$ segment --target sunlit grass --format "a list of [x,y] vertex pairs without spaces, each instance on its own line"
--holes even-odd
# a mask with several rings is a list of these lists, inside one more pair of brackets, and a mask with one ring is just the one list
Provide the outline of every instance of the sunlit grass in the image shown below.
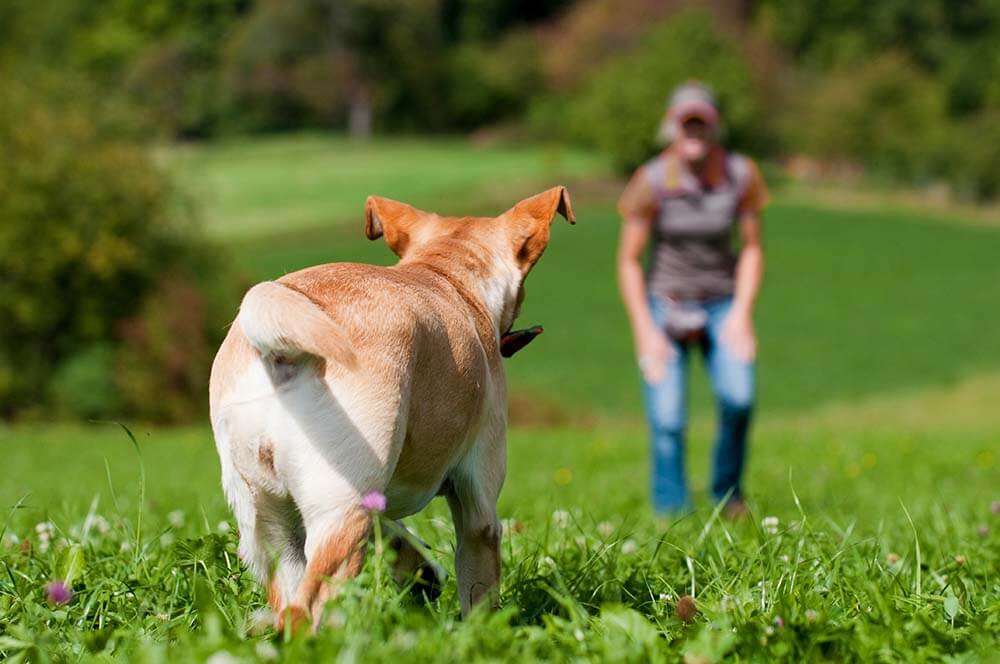
[[[911,660],[964,652],[982,662],[1000,634],[1000,514],[992,513],[1000,467],[994,451],[1000,423],[995,412],[983,411],[975,418],[943,412],[936,426],[926,427],[912,413],[996,380],[988,378],[966,387],[819,409],[813,413],[761,418],[747,483],[754,515],[738,524],[721,520],[701,492],[696,513],[673,523],[657,522],[647,508],[647,445],[642,430],[630,426],[585,430],[517,429],[511,434],[509,475],[499,508],[505,521],[503,613],[458,621],[453,578],[439,601],[428,607],[414,604],[395,586],[373,588],[375,560],[328,614],[327,625],[316,639],[288,642],[267,628],[252,628],[265,598],[235,559],[236,539],[218,487],[217,462],[207,429],[137,434],[148,478],[142,535],[136,534],[140,459],[118,427],[7,430],[2,437],[12,481],[0,488],[5,505],[24,499],[11,515],[2,555],[6,578],[0,578],[0,615],[8,639],[37,644],[55,656],[109,655],[135,661],[199,661],[222,650],[238,657],[295,661],[353,652],[367,660],[406,657],[408,661],[469,661],[507,657],[633,661],[701,656],[712,662],[727,654],[762,659]],[[446,507],[438,501],[410,522],[445,567],[451,570],[454,538]],[[75,597],[68,606],[54,606],[45,598],[45,584],[64,573],[70,551],[83,551],[83,566],[73,585]],[[691,470],[696,488],[705,483],[710,423],[701,419],[692,431]],[[693,595],[699,612],[690,624],[675,616],[676,603],[682,595]],[[44,551],[36,524],[48,522],[54,529]],[[108,522],[107,533],[94,526],[94,514]],[[27,651],[7,640],[6,654]],[[880,426],[849,424],[878,419]]]

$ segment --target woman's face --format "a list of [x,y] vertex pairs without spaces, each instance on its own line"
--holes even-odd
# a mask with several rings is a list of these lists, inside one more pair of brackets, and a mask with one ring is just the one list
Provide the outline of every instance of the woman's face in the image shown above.
[[682,123],[675,143],[681,155],[686,161],[695,162],[705,159],[712,144],[711,128],[703,119],[695,117],[686,118]]

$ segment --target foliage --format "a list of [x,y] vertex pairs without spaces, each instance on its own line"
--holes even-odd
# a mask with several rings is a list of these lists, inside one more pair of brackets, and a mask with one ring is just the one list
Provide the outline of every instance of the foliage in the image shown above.
[[756,10],[755,26],[798,59],[806,80],[821,81],[802,86],[796,94],[799,103],[787,111],[788,148],[805,151],[816,149],[827,156],[837,147],[861,163],[907,182],[926,175],[949,182],[957,192],[969,198],[986,199],[995,197],[999,188],[994,152],[983,146],[1000,141],[995,116],[1000,97],[1000,52],[995,48],[1000,30],[1000,4],[994,0],[978,0],[957,5],[943,0],[831,3],[813,0],[792,4],[764,0]]
[[623,169],[633,168],[647,158],[655,149],[657,132],[666,108],[666,99],[674,87],[691,78],[709,82],[717,95],[728,133],[729,143],[736,148],[752,148],[759,144],[762,123],[751,71],[739,49],[716,28],[711,14],[703,10],[687,10],[651,30],[635,50],[611,60],[595,72],[569,109],[573,128],[576,134],[610,154]]
[[886,173],[911,180],[944,175],[941,157],[942,135],[947,124],[945,99],[940,86],[912,66],[906,58],[897,54],[888,54],[822,77],[815,86],[798,95],[798,103],[783,113],[789,143],[805,153],[822,158],[848,160],[864,163],[877,172]]
[[[66,89],[56,86],[50,94],[11,81],[4,88],[5,100],[0,121],[0,149],[6,157],[0,164],[0,279],[5,285],[0,294],[0,411],[6,418],[20,411],[41,409],[51,395],[66,409],[85,416],[110,415],[110,405],[118,401],[108,387],[111,377],[100,373],[111,369],[106,347],[117,340],[121,322],[158,297],[158,275],[177,271],[189,274],[211,264],[193,236],[193,230],[171,184],[139,144],[107,120],[84,95],[69,104]],[[69,393],[89,387],[95,389],[74,406]],[[129,386],[116,383],[118,390],[127,391]]]

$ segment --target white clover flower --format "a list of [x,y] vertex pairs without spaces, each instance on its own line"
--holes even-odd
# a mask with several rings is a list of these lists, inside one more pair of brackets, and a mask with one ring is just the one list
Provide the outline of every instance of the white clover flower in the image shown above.
[[257,658],[263,662],[272,662],[278,659],[280,654],[274,644],[269,641],[258,641],[253,651]]
[[225,650],[220,650],[213,654],[205,660],[205,664],[239,664],[241,660]]
[[607,521],[601,521],[597,526],[597,531],[601,536],[606,538],[611,536],[615,531],[615,527],[611,522]]
[[132,543],[128,540],[123,540],[120,546],[120,552],[126,552],[132,550]]
[[584,536],[580,535],[575,537],[574,541],[578,547],[585,548],[587,545],[587,541]]
[[551,556],[546,555],[539,560],[539,566],[547,569],[551,571],[556,570],[558,566],[555,560]]
[[768,533],[773,535],[778,533],[779,525],[779,519],[775,516],[767,516],[761,521],[762,528]]
[[583,631],[579,628],[575,628],[573,633],[575,639],[579,642],[583,642],[585,638]]
[[175,539],[174,534],[167,532],[162,534],[159,540],[161,546],[165,547],[169,547],[174,543]]
[[330,612],[326,620],[327,625],[335,629],[343,628],[347,622],[347,615],[341,610],[335,610]]
[[661,592],[658,597],[659,601],[663,603],[668,603],[672,601],[672,597],[669,593]]
[[40,543],[43,543],[47,546],[51,539],[55,536],[56,528],[54,523],[50,521],[36,523],[35,530]]
[[274,644],[268,641],[259,641],[255,646],[255,654],[258,659],[262,661],[275,661],[279,659],[280,653]]
[[14,533],[9,532],[4,535],[3,542],[4,546],[9,547],[14,547],[20,544],[20,538]]
[[107,535],[111,529],[110,523],[105,518],[100,515],[94,515],[91,521],[91,525],[96,532],[102,537]]
[[182,528],[185,524],[185,513],[181,510],[173,510],[167,514],[167,519],[170,525],[175,528]]
[[568,511],[564,510],[556,510],[552,515],[552,519],[555,525],[560,528],[564,528],[569,525],[571,517]]
[[621,548],[621,552],[626,555],[634,554],[639,548],[637,543],[632,539],[627,539],[622,543]]
[[226,521],[220,521],[217,525],[217,529],[220,534],[224,534],[229,532],[231,528],[230,524]]
[[248,616],[248,627],[251,634],[258,635],[262,634],[274,624],[274,614],[271,609],[264,607],[255,610]]

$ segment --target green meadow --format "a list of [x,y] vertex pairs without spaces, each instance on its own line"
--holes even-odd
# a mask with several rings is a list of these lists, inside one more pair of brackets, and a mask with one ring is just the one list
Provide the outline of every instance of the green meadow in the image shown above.
[[[499,507],[505,523],[502,610],[460,621],[453,577],[437,602],[421,604],[387,581],[386,554],[374,543],[363,574],[329,608],[318,635],[290,637],[258,624],[265,596],[238,562],[233,524],[219,488],[217,460],[208,425],[159,430],[134,421],[120,424],[20,426],[0,429],[6,474],[0,492],[5,515],[0,556],[0,656],[12,661],[512,661],[1000,661],[1000,345],[998,228],[904,208],[852,209],[777,195],[765,215],[767,273],[758,311],[760,393],[747,484],[752,516],[736,524],[722,519],[704,494],[714,411],[704,374],[696,371],[688,457],[698,505],[695,513],[671,523],[655,519],[648,506],[648,453],[629,332],[616,290],[613,259],[618,227],[608,165],[592,154],[566,149],[405,140],[358,144],[314,135],[165,150],[161,160],[192,190],[208,233],[225,245],[247,284],[320,262],[348,260],[389,264],[394,258],[383,244],[363,238],[364,196],[382,194],[445,214],[498,214],[519,198],[562,182],[571,188],[578,224],[556,219],[550,247],[529,279],[520,323],[545,325],[545,333],[508,363],[511,413],[508,478]],[[453,562],[453,534],[444,503],[439,501],[408,521],[448,570]],[[66,606],[46,602],[45,584],[69,577],[75,597]],[[681,596],[692,595],[698,612],[684,620],[675,610]]]

